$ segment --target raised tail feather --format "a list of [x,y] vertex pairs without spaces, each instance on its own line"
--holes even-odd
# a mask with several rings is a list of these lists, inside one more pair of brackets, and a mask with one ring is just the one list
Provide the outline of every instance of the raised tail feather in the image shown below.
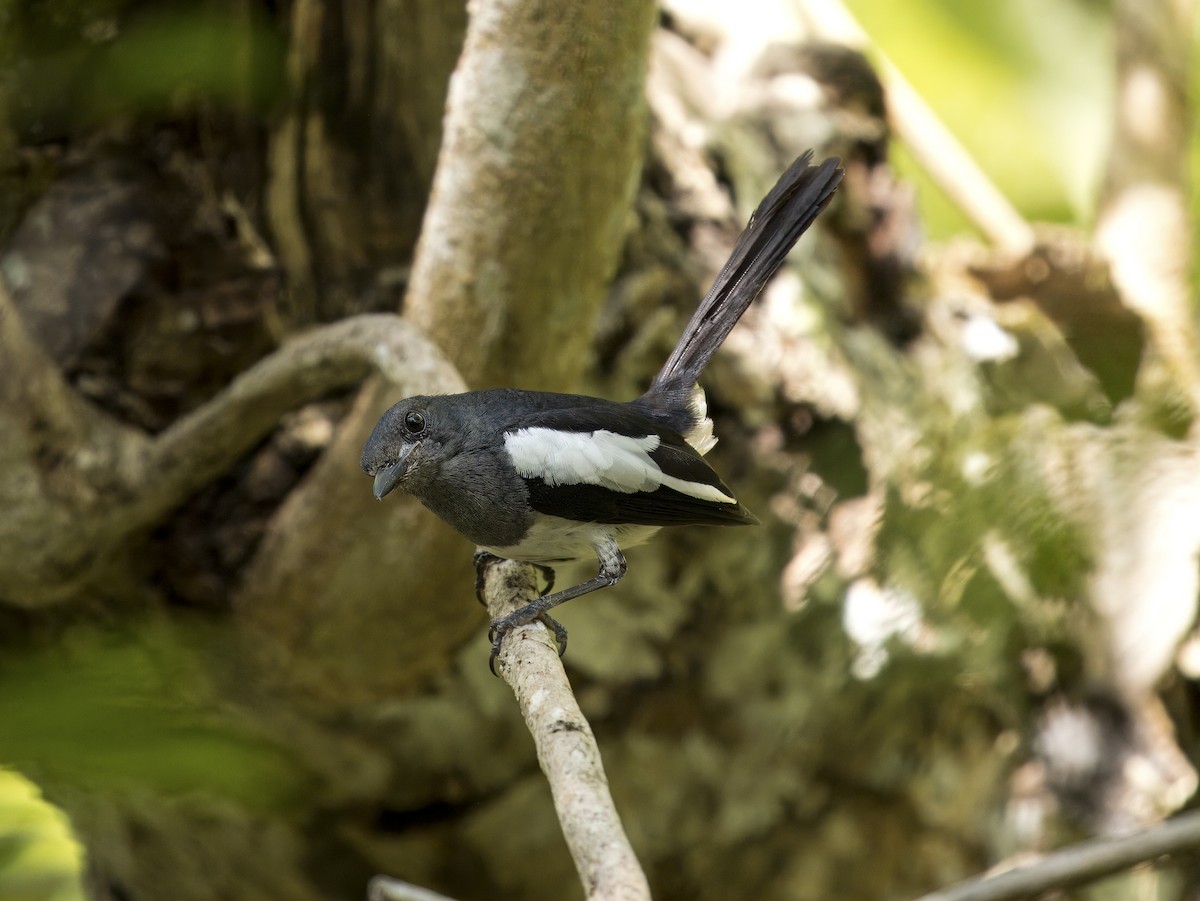
[[777,271],[799,238],[828,204],[843,176],[839,158],[829,158],[817,166],[811,165],[812,150],[797,159],[780,178],[756,209],[734,247],[728,260],[699,306],[677,345],[646,393],[647,398],[659,393],[671,393],[689,389],[742,315]]

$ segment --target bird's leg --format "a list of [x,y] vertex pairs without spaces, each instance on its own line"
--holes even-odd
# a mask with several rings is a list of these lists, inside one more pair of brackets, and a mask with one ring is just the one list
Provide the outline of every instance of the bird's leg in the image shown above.
[[560,656],[565,652],[567,632],[561,625],[547,616],[548,611],[565,602],[599,589],[615,585],[623,576],[628,568],[625,559],[614,537],[606,534],[595,546],[599,561],[599,570],[596,576],[575,586],[550,594],[545,594],[512,613],[492,621],[489,635],[492,645],[489,667],[495,672],[494,664],[504,638],[512,629],[536,620],[551,620],[548,624],[555,632],[559,645]]
[[[537,618],[549,629],[554,632],[560,658],[564,654],[567,646],[568,633],[565,627],[546,612]],[[530,563],[541,574],[546,584],[543,589],[539,592],[539,596],[544,597],[552,592],[555,582],[555,570],[549,565]],[[494,673],[493,657],[489,664]]]

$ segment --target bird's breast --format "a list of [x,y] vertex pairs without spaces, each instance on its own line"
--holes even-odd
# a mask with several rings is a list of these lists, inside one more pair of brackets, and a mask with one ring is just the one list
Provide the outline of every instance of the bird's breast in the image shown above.
[[612,535],[623,550],[649,540],[660,528],[656,526],[632,525],[614,525],[580,522],[537,512],[532,518],[531,523],[524,536],[514,544],[499,546],[485,546],[485,550],[500,557],[532,563],[551,564],[575,560],[596,559],[596,546],[604,535]]

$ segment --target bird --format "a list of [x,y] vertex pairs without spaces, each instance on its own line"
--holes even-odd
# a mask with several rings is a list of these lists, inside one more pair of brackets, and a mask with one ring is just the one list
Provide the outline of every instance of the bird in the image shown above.
[[[359,460],[379,501],[398,488],[411,495],[477,546],[477,594],[486,565],[500,557],[534,564],[546,574],[547,587],[539,598],[490,623],[492,673],[504,639],[516,627],[539,620],[556,634],[560,655],[566,651],[566,630],[547,613],[564,602],[618,583],[628,570],[624,550],[645,542],[663,527],[689,525],[750,525],[758,522],[703,457],[716,442],[699,376],[741,316],[773,277],[794,245],[830,202],[844,174],[837,157],[813,165],[811,149],[796,159],[759,204],[666,362],[641,397],[627,403],[574,394],[499,388],[444,395],[407,397],[389,408],[376,423]],[[597,575],[576,585],[552,592],[554,565],[587,558],[598,561]]]

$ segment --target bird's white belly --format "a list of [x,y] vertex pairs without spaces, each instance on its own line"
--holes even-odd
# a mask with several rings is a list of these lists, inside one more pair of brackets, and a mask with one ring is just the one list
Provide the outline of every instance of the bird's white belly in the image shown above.
[[622,550],[643,543],[660,530],[658,526],[585,523],[539,513],[525,536],[516,545],[483,547],[486,551],[500,557],[527,562],[545,564],[581,559],[596,559],[597,545],[604,536],[612,535]]

